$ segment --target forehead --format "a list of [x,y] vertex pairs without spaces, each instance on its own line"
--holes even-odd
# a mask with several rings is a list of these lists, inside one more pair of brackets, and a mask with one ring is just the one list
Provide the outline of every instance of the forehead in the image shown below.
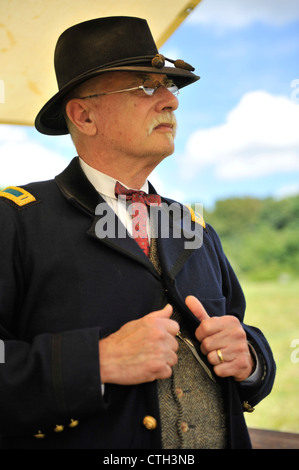
[[167,75],[163,74],[159,74],[138,72],[122,72],[116,71],[118,72],[106,72],[93,79],[89,81],[91,86],[92,85],[104,86],[107,84],[119,84],[117,85],[125,84],[129,84],[138,83],[142,84],[144,80],[153,80],[153,81],[157,80],[162,83],[168,81]]

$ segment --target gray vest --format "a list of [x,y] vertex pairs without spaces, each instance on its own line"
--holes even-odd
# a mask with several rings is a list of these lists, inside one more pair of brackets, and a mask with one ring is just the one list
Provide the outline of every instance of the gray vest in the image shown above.
[[[191,351],[187,341],[191,339],[191,334],[187,331],[179,312],[174,310],[172,318],[180,323],[181,339],[179,337],[178,363],[173,368],[173,375],[168,379],[158,380],[158,390],[162,436],[162,446],[166,449],[210,449],[225,448],[227,444],[226,417],[225,413],[221,386],[210,378]],[[158,273],[161,275],[161,269],[157,249],[156,239],[151,240],[150,259]],[[194,346],[198,347],[195,341],[191,340]]]

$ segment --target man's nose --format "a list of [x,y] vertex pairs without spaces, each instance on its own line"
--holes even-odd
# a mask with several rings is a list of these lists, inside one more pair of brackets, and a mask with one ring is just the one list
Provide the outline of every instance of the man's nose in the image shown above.
[[157,111],[165,110],[174,111],[178,108],[179,104],[178,98],[170,91],[164,86],[160,86],[156,91],[155,94],[157,98],[157,102],[156,107],[157,107]]

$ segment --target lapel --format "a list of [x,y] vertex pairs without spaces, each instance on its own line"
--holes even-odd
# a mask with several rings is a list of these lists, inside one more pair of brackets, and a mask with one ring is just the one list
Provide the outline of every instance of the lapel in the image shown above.
[[[66,199],[79,210],[92,218],[92,223],[87,233],[91,237],[124,255],[142,264],[157,277],[157,273],[150,261],[127,231],[114,212],[90,183],[81,168],[78,157],[76,157],[60,175],[56,176],[55,180],[60,190]],[[182,205],[170,200],[162,198],[162,208],[150,212],[152,224],[156,235],[160,260],[164,276],[173,280],[187,260],[200,245],[202,237],[201,232],[195,223],[191,221],[190,212]],[[155,189],[150,184],[150,193],[156,193]],[[106,228],[109,221],[109,229]]]
[[[158,232],[158,248],[159,256],[164,275],[166,275],[173,281],[188,259],[192,256],[195,251],[201,247],[203,238],[203,227],[192,220],[190,211],[183,205],[177,202],[168,199],[162,198],[162,207],[160,210],[160,216]],[[158,217],[154,217],[155,222]]]
[[[104,200],[89,181],[81,168],[78,157],[75,157],[64,171],[55,178],[56,183],[64,196],[69,202],[79,210],[89,216],[92,220],[91,225],[87,232],[89,236],[124,255],[129,257],[142,264],[156,276],[158,276],[152,264],[134,240],[127,231],[114,212]],[[105,232],[105,222],[109,221],[109,226]]]
[[148,269],[157,277],[156,271],[149,259],[144,253],[128,232],[120,220],[110,206],[105,202],[101,196],[99,196],[99,202],[96,209],[93,222],[87,233],[90,236],[102,243],[106,244],[108,247],[117,251],[123,255],[128,257],[144,265]]

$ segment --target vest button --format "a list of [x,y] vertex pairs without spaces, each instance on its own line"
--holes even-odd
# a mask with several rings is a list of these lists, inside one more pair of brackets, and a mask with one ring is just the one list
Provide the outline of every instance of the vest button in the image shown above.
[[148,415],[144,417],[143,421],[143,425],[144,425],[146,429],[151,430],[155,429],[157,426],[157,420],[153,417]]
[[181,425],[181,429],[183,433],[184,433],[188,432],[189,428],[188,423],[186,422],[182,422]]
[[181,390],[183,389],[179,387],[177,388],[176,389],[176,393],[178,398],[182,398],[184,394],[183,390]]

